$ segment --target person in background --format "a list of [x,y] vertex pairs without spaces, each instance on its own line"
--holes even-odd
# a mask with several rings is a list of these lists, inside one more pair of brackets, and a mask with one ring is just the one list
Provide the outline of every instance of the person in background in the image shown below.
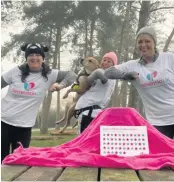
[[[74,82],[76,78],[76,74],[70,71],[63,71],[52,69],[44,63],[45,56],[45,52],[48,52],[48,47],[42,45],[38,43],[27,43],[21,47],[22,51],[25,51],[25,56],[26,62],[19,66],[13,68],[1,76],[1,89],[9,85],[9,87],[6,95],[1,101],[1,162],[10,152],[10,145],[13,152],[19,145],[19,141],[23,146],[25,148],[29,147],[31,136],[31,130],[35,123],[38,110],[45,96],[48,89],[50,88],[50,91],[60,90],[70,85]],[[53,86],[52,84],[56,82]]]
[[[82,133],[88,126],[91,122],[97,115],[102,109],[106,108],[110,100],[115,88],[116,81],[114,80],[108,80],[104,75],[104,70],[114,65],[117,65],[117,55],[113,52],[109,52],[104,55],[101,62],[100,67],[102,69],[98,69],[91,73],[88,77],[88,81],[91,85],[90,89],[85,92],[79,99],[76,104],[75,110],[76,116],[78,119],[79,126],[80,131],[78,132]],[[125,74],[124,72],[118,70],[117,73],[117,79],[134,79],[130,73]]]
[[140,56],[141,57],[135,60],[131,60],[125,63],[108,68],[105,72],[105,76],[110,79],[114,79],[117,78],[117,73],[116,75],[118,69],[125,72],[134,72],[138,75],[136,80],[132,81],[133,84],[137,90],[141,98],[144,105],[146,118],[155,128],[168,137],[174,139],[174,53],[168,52],[158,52],[157,47],[157,40],[156,33],[154,28],[149,26],[141,28],[139,31],[136,38],[136,45]]

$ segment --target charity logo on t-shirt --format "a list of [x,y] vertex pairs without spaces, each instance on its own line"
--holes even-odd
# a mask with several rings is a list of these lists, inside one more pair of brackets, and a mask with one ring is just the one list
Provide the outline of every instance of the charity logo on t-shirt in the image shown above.
[[30,90],[35,87],[35,83],[34,82],[30,82],[28,83],[24,83],[24,89],[29,91]]
[[151,81],[155,80],[154,79],[157,75],[157,71],[154,71],[154,72],[147,74],[146,78]]
[[141,80],[140,81],[140,86],[144,88],[149,87],[153,87],[160,86],[162,84],[166,84],[170,81],[169,80],[167,77],[166,73],[162,72],[152,71],[154,72],[146,74],[145,81]]
[[38,92],[37,90],[37,92],[34,90],[36,85],[34,82],[26,82],[24,83],[23,83],[19,85],[17,86],[19,87],[15,87],[13,88],[12,86],[12,93],[19,95],[30,96],[41,96],[41,92]]

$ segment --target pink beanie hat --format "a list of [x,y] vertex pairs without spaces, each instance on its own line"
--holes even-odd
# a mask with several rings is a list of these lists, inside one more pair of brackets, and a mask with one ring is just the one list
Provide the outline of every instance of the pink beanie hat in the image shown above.
[[103,62],[104,58],[110,58],[113,62],[114,65],[117,65],[118,60],[117,55],[113,52],[108,52],[110,53],[106,53],[103,57],[102,60]]

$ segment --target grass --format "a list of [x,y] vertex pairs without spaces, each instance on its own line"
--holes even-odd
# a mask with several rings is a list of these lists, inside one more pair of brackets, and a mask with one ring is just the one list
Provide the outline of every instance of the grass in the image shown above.
[[[55,136],[51,136],[49,133],[51,131],[50,129],[48,133],[49,134],[40,135],[40,132],[38,131],[32,131],[32,138],[30,144],[30,146],[35,147],[50,147],[59,145],[67,142],[73,139],[78,135],[76,134],[63,134]],[[45,139],[48,138],[50,139]]]

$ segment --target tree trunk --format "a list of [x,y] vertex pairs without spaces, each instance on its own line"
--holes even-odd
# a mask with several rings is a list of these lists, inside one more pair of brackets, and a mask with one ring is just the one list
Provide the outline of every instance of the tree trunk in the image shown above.
[[127,99],[127,92],[128,82],[124,82],[126,81],[122,82],[121,90],[120,99],[120,106],[122,107],[126,107]]
[[[139,18],[138,27],[136,32],[137,34],[139,30],[147,24],[149,18],[150,8],[150,1],[142,1],[141,8],[139,14]],[[137,92],[133,85],[131,84],[130,96],[129,101],[129,107],[132,107],[137,108],[137,102],[140,102],[140,98],[138,97],[137,96]],[[135,47],[133,57],[133,59],[137,59],[138,57],[138,55],[136,49],[136,44]]]
[[44,100],[42,107],[41,121],[40,134],[47,134],[48,132],[48,121],[49,123],[48,119],[50,107],[51,102],[52,98],[52,94],[53,93],[49,92],[48,93]]
[[54,55],[53,64],[53,68],[55,68],[56,70],[58,62],[59,46],[59,42],[60,30],[61,29],[57,28],[56,33],[56,37],[55,48]]
[[[50,27],[50,31],[49,38],[48,47],[51,48],[52,39],[53,31],[52,27]],[[49,61],[51,57],[50,52],[48,52],[48,55],[46,60],[45,61],[46,64],[49,64]]]
[[41,128],[41,115],[40,111],[38,111],[36,119],[37,127],[40,128]]
[[[130,83],[127,82],[122,82],[121,87],[121,94],[120,99],[121,97],[120,106],[125,107],[127,106],[128,98],[129,88],[130,88],[128,84]],[[128,60],[129,58],[128,54],[129,52],[129,46],[130,45],[126,44],[124,52],[124,56],[123,60]],[[130,40],[129,31],[125,32],[125,36],[124,34],[125,40],[126,42],[130,42]],[[129,28],[128,26],[127,29]]]
[[92,49],[93,43],[93,35],[95,27],[95,19],[91,19],[91,25],[90,36],[90,40],[89,45],[90,43],[89,47],[90,45],[89,49],[90,47],[89,51],[89,55],[92,56],[93,56],[93,47]]
[[88,20],[86,16],[85,25],[85,45],[84,50],[85,48],[84,53],[84,57],[87,57],[88,45]]
[[168,50],[169,45],[174,35],[174,27],[166,42],[164,47],[163,52],[167,52]]
[[[126,11],[124,18],[124,20],[121,30],[120,41],[120,45],[118,49],[118,59],[119,63],[121,63],[120,60],[128,60],[126,59],[122,59],[122,56],[121,55],[123,51],[122,52],[123,42],[125,37],[129,38],[129,33],[126,37],[125,34],[125,32],[128,22],[130,18],[130,13],[132,2],[127,2]],[[118,107],[127,105],[126,104],[127,100],[126,94],[127,94],[126,90],[127,92],[127,83],[123,82],[119,82],[119,84],[118,83],[117,86],[116,101],[115,105]],[[128,52],[125,53],[128,55]],[[120,87],[118,86],[119,85],[120,85]]]
[[149,18],[150,10],[150,1],[142,1],[141,10],[140,8],[139,17],[138,28],[136,33],[138,33],[138,32],[142,27],[146,26]]
[[[49,92],[45,97],[43,102],[42,105],[42,109],[40,113],[38,113],[38,117],[40,118],[40,132],[41,134],[45,134],[48,133],[48,118],[50,107],[52,96],[53,95]],[[52,29],[50,30],[49,41],[49,47],[51,47],[52,37]],[[46,62],[47,65],[49,63],[49,59],[46,59],[45,63]],[[49,58],[49,55],[48,56]]]
[[[58,50],[57,54],[59,55],[57,55],[58,61],[58,68],[60,71],[60,54],[61,40],[61,32],[59,32],[58,37],[58,41],[57,52]],[[59,120],[60,118],[60,92],[57,92],[57,110],[56,115],[57,113],[56,117],[56,120]]]
[[[145,26],[146,26],[147,23],[149,18],[150,10],[150,1],[142,1],[141,10],[140,8],[139,17],[138,27],[136,33],[137,34],[140,29]],[[136,44],[135,46],[133,57],[133,59],[137,59],[138,55],[136,49]]]
[[[50,108],[52,98],[52,94],[53,93],[49,92],[48,93],[44,100],[42,107],[41,121],[41,125],[40,132],[41,134],[45,134],[48,133],[49,114]],[[60,29],[57,29],[56,32],[56,39],[55,50],[54,55],[53,64],[52,68],[56,68],[57,66],[58,50],[59,43]]]
[[126,12],[125,15],[123,24],[121,30],[120,42],[118,50],[118,60],[121,60],[121,56],[122,52],[123,41],[125,29],[130,17],[129,13],[130,15],[130,11],[132,2],[127,2]]
[[[59,69],[60,69],[60,55],[61,39],[61,28],[57,28],[56,37],[55,53],[53,54],[55,54],[54,57],[54,62],[53,66],[55,66],[52,68]],[[57,92],[57,100],[56,115],[56,121],[60,119],[60,92]],[[59,125],[56,125],[56,129],[60,128],[59,127]]]
[[[47,121],[47,119],[43,119],[46,117],[44,115],[43,117],[43,112],[44,114],[45,112],[47,117],[49,112],[47,111],[49,110],[48,106],[45,106],[49,104],[47,103],[51,101],[48,100],[53,98],[51,97],[50,99],[50,96],[46,95],[42,104],[41,111],[38,111],[37,117],[36,119],[39,129],[40,127],[40,132],[41,134],[45,134],[49,131],[45,128],[48,128]],[[52,37],[52,30],[50,30],[50,36],[48,44],[49,42],[49,46],[47,47],[51,47]],[[48,59],[45,60],[45,63],[48,64],[49,64],[49,58],[50,56],[48,52]]]
[[111,98],[111,105],[112,107],[116,107],[117,105],[117,101],[118,87],[118,80],[116,80],[116,84],[115,87],[114,92]]

